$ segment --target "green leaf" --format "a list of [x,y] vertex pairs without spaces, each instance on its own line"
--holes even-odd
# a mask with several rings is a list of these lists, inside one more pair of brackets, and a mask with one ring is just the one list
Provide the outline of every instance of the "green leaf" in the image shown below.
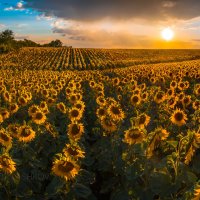
[[66,181],[58,177],[54,177],[47,187],[45,192],[46,194],[51,195],[58,193],[63,187],[66,182],[64,182]]
[[74,187],[74,191],[76,196],[79,198],[81,198],[88,199],[88,198],[92,193],[91,189],[88,187],[82,184],[77,183]]
[[166,141],[169,145],[176,149],[178,144],[178,141]]
[[118,190],[114,191],[111,195],[111,196],[110,200],[129,200],[130,199],[127,192],[124,190]]

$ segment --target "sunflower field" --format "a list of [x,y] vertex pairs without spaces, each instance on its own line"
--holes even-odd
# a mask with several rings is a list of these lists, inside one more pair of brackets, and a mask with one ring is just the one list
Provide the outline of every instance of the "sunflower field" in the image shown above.
[[123,50],[89,49],[55,48],[24,48],[18,52],[0,55],[0,195],[0,199],[17,200],[25,199],[30,200],[74,200],[78,199],[99,200],[174,200],[178,199],[195,200],[200,199],[200,59],[200,54],[198,50]]

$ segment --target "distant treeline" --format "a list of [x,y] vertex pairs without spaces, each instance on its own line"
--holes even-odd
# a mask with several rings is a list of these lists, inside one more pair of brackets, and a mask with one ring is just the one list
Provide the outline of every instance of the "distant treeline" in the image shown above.
[[8,53],[9,51],[16,50],[23,47],[62,47],[63,45],[63,43],[59,40],[58,39],[54,40],[49,43],[45,44],[42,45],[35,42],[31,40],[26,39],[22,40],[16,40],[14,36],[14,32],[11,30],[8,29],[1,32],[0,33],[0,53]]

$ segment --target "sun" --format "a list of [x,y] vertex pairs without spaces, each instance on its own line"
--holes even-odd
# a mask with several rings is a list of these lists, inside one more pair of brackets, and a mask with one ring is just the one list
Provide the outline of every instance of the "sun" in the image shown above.
[[169,41],[173,39],[174,35],[174,33],[172,29],[170,28],[164,28],[166,29],[162,30],[161,34],[163,39],[167,41]]

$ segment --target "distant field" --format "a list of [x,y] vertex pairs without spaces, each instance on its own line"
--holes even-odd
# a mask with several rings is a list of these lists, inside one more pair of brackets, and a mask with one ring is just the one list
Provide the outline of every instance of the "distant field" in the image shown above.
[[0,55],[0,67],[4,69],[7,68],[23,70],[26,69],[32,69],[36,70],[40,69],[53,70],[80,70],[107,69],[114,68],[131,66],[141,64],[157,63],[176,62],[188,60],[193,60],[200,59],[200,50],[136,50],[104,49],[91,49],[69,48],[41,48],[23,48],[22,50],[12,53],[8,54]]
[[200,185],[200,127],[200,50],[114,50],[92,49],[42,48],[24,48],[18,52],[0,55],[0,195],[0,199],[61,200],[67,199],[72,200],[150,200],[155,199],[170,200],[174,199],[199,200]]

